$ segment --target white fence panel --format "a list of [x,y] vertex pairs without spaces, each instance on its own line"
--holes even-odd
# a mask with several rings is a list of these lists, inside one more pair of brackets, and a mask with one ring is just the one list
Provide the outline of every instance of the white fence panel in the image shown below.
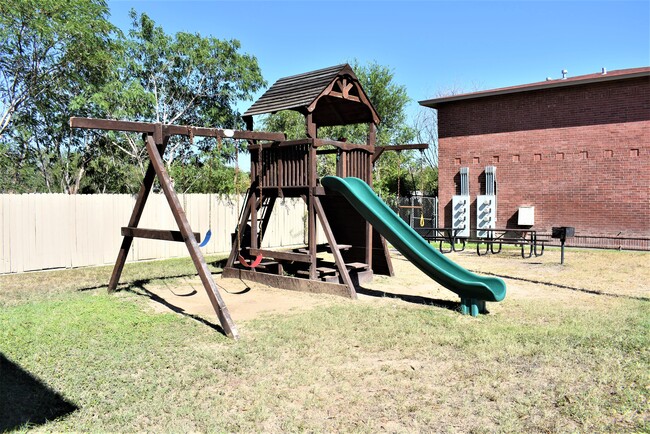
[[[120,228],[127,225],[135,203],[135,197],[128,195],[112,195],[26,194],[22,195],[0,194],[0,273],[11,273],[56,268],[114,264],[122,239]],[[209,228],[212,232],[211,241],[201,250],[206,254],[229,252],[231,246],[231,234],[235,229],[240,210],[237,205],[243,206],[244,198],[202,194],[178,195],[193,230],[204,237]],[[301,199],[283,199],[277,201],[264,237],[264,247],[289,247],[305,243],[305,222],[306,206]],[[185,244],[135,238],[128,259],[130,261],[188,256]],[[139,225],[143,228],[177,230],[177,226],[163,194],[150,194]]]
[[9,195],[0,195],[0,273],[6,273],[10,272],[10,256],[8,234],[10,230],[9,227]]

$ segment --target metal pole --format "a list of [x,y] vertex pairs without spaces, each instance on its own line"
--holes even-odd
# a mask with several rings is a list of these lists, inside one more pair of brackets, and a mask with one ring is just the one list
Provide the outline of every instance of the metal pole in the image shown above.
[[565,240],[563,237],[561,240],[561,264],[564,264],[564,254]]

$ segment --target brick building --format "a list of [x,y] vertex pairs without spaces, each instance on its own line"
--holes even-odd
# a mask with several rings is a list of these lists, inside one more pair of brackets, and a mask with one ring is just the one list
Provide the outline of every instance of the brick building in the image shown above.
[[[421,105],[438,109],[439,155],[439,226],[451,227],[452,196],[460,193],[460,168],[469,167],[469,194],[471,198],[471,229],[476,227],[476,196],[485,193],[485,166],[496,166],[497,194],[496,228],[530,228],[549,233],[552,226],[575,226],[577,235],[593,237],[615,237],[650,238],[650,67],[644,67],[593,74],[421,101]],[[534,207],[534,225],[519,226],[519,207]]]

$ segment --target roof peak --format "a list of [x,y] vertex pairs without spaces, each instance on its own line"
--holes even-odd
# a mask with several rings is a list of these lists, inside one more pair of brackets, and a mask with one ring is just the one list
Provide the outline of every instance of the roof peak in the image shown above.
[[313,122],[320,126],[341,125],[360,123],[380,123],[379,117],[364,91],[351,66],[346,63],[281,78],[268,88],[264,94],[244,113],[243,117],[248,118],[252,116],[277,112],[283,110],[295,110],[305,115],[313,113]]

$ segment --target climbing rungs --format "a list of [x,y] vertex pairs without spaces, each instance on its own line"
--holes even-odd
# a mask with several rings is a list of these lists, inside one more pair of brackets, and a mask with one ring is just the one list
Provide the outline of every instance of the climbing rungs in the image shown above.
[[[330,279],[334,279],[334,281],[338,282],[338,270],[332,268],[326,267],[317,267],[316,269],[318,273],[318,278],[325,280]],[[309,270],[297,270],[295,274],[300,275],[309,276]]]
[[368,264],[360,262],[350,262],[352,263],[347,263],[345,264],[347,268],[351,270],[362,269],[366,269],[368,268]]
[[[349,249],[353,246],[352,245],[346,244],[338,244],[337,246],[339,250],[340,251],[344,251]],[[332,246],[327,245],[327,251],[331,253],[332,252],[331,247]]]
[[[184,242],[183,236],[180,231],[167,230],[149,229],[130,227],[122,227],[121,232],[122,236],[127,236],[137,238],[143,238],[161,240],[169,241]],[[197,243],[201,241],[201,233],[193,233]]]
[[317,267],[316,270],[322,275],[330,274],[334,274],[338,272],[338,270],[337,269],[323,266],[319,267]]

